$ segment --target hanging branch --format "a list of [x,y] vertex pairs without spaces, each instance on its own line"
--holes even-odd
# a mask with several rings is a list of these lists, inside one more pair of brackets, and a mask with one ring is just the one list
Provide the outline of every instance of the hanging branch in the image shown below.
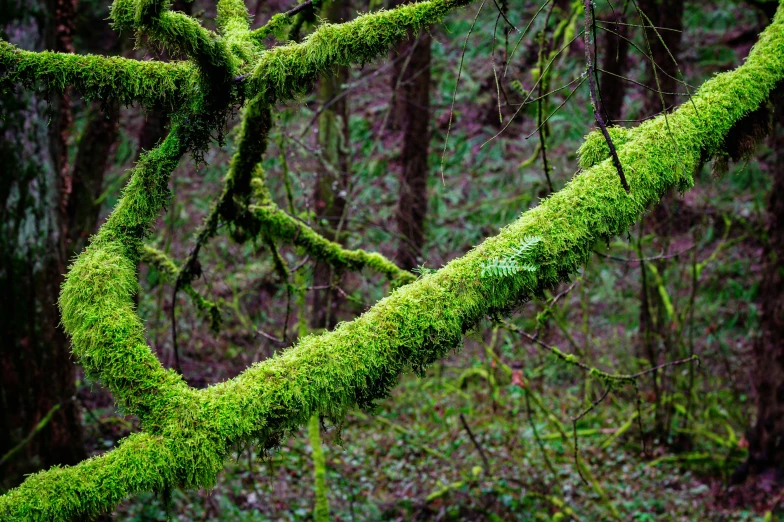
[[584,40],[585,44],[586,70],[589,85],[591,102],[595,120],[601,131],[607,143],[613,163],[616,169],[624,190],[629,194],[630,188],[624,174],[622,166],[611,137],[607,130],[604,120],[600,112],[597,97],[597,93],[592,56],[591,33],[591,29],[594,25],[592,15],[591,0],[584,0],[585,17]]

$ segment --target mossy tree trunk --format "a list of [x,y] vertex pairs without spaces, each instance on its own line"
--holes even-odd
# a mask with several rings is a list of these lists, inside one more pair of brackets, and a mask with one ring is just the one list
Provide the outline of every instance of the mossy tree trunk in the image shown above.
[[394,110],[398,117],[398,122],[402,128],[402,148],[400,158],[400,188],[396,219],[400,242],[397,257],[398,264],[405,269],[411,269],[421,263],[425,238],[424,223],[427,210],[427,197],[428,163],[430,136],[429,124],[430,120],[431,50],[431,36],[424,29],[418,36],[412,35],[409,40],[399,43],[394,54],[395,64],[391,86],[396,89]]
[[[60,319],[56,303],[63,277],[69,261],[86,246],[88,236],[95,231],[100,211],[99,198],[110,153],[118,134],[119,104],[115,101],[90,104],[72,167],[68,160],[72,126],[72,110],[69,93],[50,99],[48,115],[46,101],[27,91],[0,97],[0,111],[5,117],[0,123],[0,145],[2,220],[0,235],[0,283],[2,290],[0,301],[0,328],[6,341],[0,349],[0,457],[14,451],[0,467],[1,488],[18,482],[24,473],[56,464],[72,464],[85,458],[79,412],[75,402],[74,368],[68,343],[59,325]],[[6,17],[0,22],[6,30],[4,35],[29,49],[54,49],[61,52],[74,52],[74,27],[77,5],[76,0],[50,0],[38,3],[0,4],[0,10]],[[117,39],[105,21],[102,35],[95,28],[107,16],[90,17],[90,37],[85,41],[89,51],[105,53],[116,49]]]
[[[321,113],[318,119],[318,141],[323,163],[317,172],[314,194],[314,202],[317,230],[324,236],[339,242],[340,230],[343,224],[348,186],[349,158],[349,112],[348,97],[343,90],[349,76],[349,67],[338,67],[334,75],[325,76],[320,79],[318,94]],[[340,298],[338,292],[332,288],[336,275],[332,267],[320,261],[315,267],[312,324],[313,328],[330,328],[336,324]],[[350,4],[344,0],[331,0],[322,7],[322,15],[325,20],[334,23],[340,23],[350,19]]]
[[[79,412],[75,402],[74,368],[65,335],[60,327],[57,300],[68,260],[66,216],[71,185],[66,162],[66,140],[69,122],[68,95],[53,100],[51,115],[46,115],[47,103],[30,90],[0,96],[0,112],[5,116],[0,122],[0,228],[0,331],[3,335],[0,351],[0,458],[14,448],[21,448],[0,466],[1,488],[15,485],[25,473],[57,464],[74,464],[85,458]],[[0,6],[0,23],[4,29],[3,37],[28,49],[57,48],[70,51],[70,19],[73,3],[48,0],[36,2],[3,2]],[[51,417],[39,431],[35,429],[51,412]],[[36,434],[23,446],[19,445],[32,433]]]

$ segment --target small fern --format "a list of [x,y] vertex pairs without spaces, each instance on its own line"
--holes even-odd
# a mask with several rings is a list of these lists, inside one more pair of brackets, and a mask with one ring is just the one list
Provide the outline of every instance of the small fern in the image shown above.
[[423,277],[429,274],[433,274],[437,272],[437,269],[434,269],[426,267],[423,265],[419,265],[421,266],[414,267],[411,271],[415,274],[420,277]]
[[497,258],[487,261],[482,265],[481,278],[493,277],[500,278],[513,276],[521,272],[534,272],[538,270],[539,266],[531,262],[530,258],[533,254],[537,245],[542,241],[541,237],[537,236],[528,236],[524,238],[523,243],[514,249],[510,255],[504,258]]

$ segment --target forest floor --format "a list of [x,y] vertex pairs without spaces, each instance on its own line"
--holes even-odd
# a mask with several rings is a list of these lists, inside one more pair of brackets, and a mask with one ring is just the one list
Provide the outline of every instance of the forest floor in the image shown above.
[[[730,485],[732,474],[746,458],[746,436],[754,409],[748,361],[758,322],[756,305],[769,181],[764,143],[754,158],[719,177],[708,164],[695,178],[695,189],[670,196],[626,236],[596,247],[597,254],[572,282],[516,311],[510,321],[530,334],[540,327],[542,341],[576,353],[590,366],[629,374],[696,355],[701,361],[666,368],[613,391],[573,426],[573,420],[603,394],[602,383],[559,361],[524,338],[489,322],[469,333],[461,349],[420,376],[408,374],[374,412],[351,412],[339,427],[323,419],[330,507],[334,520],[716,520],[761,520],[782,496],[763,480],[752,489]],[[482,145],[500,130],[491,55],[496,14],[488,10],[479,17],[466,52],[442,174],[442,154],[460,56],[474,12],[464,12],[433,31],[433,133],[425,267],[436,268],[461,255],[548,195],[540,163],[524,164],[535,149],[535,113],[528,109],[496,139]],[[215,336],[184,296],[178,297],[176,318],[184,375],[192,386],[202,387],[228,378],[293,343],[299,309],[283,331],[287,293],[275,276],[268,250],[258,244],[237,244],[222,236],[212,242],[202,258],[203,275],[197,289],[221,301],[225,327]],[[239,448],[211,491],[173,491],[170,506],[151,494],[139,495],[118,508],[115,520],[251,521],[312,519],[313,476],[310,444],[304,430],[267,455],[258,455],[254,447]],[[390,107],[390,67],[383,63],[352,71],[349,98],[353,187],[342,242],[395,256],[398,137]],[[741,63],[752,41],[741,36],[762,26],[746,4],[719,2],[714,5],[687,4],[681,68],[692,85]],[[184,161],[172,179],[174,198],[152,241],[178,261],[186,258],[193,232],[220,188],[233,141],[210,152],[203,166]],[[275,198],[284,202],[282,157],[291,173],[297,208],[307,209],[319,162],[312,122],[320,106],[309,96],[300,103],[281,107],[264,167]],[[582,91],[550,119],[550,155],[556,189],[563,187],[576,170],[576,149],[592,126],[588,100]],[[139,310],[148,327],[150,342],[166,366],[172,365],[172,292],[155,271],[143,266]],[[86,407],[85,421],[94,454],[104,451],[135,428],[133,419],[118,417],[111,399],[96,386],[82,380],[79,396]],[[346,274],[339,283],[345,294],[340,319],[351,320],[387,293],[390,286],[372,274]],[[127,108],[106,203],[113,205],[144,117]],[[582,72],[584,53],[578,40],[558,63],[552,85],[566,83]],[[530,57],[537,49],[522,46],[509,72],[531,89]],[[653,341],[645,345],[639,333],[644,294],[654,318]],[[626,118],[640,118],[642,91],[632,84],[627,93]],[[281,251],[293,266],[303,257],[291,248]],[[628,75],[642,78],[643,62],[637,57]],[[313,267],[303,267],[303,286],[309,284]]]

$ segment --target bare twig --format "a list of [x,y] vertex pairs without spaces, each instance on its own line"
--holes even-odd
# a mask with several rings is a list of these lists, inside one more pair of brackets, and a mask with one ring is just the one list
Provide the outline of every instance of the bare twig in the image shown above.
[[623,187],[626,192],[630,193],[630,188],[626,179],[612,139],[608,132],[603,118],[600,113],[597,98],[597,91],[593,68],[591,34],[590,28],[594,26],[592,15],[591,0],[584,0],[585,16],[585,28],[583,33],[585,45],[586,69],[589,85],[591,102],[593,109],[594,117],[608,145],[609,151]]
[[483,461],[485,469],[485,472],[489,474],[490,469],[489,462],[485,453],[482,447],[477,440],[472,432],[465,419],[463,413],[460,413],[459,418],[470,439],[474,445]]

